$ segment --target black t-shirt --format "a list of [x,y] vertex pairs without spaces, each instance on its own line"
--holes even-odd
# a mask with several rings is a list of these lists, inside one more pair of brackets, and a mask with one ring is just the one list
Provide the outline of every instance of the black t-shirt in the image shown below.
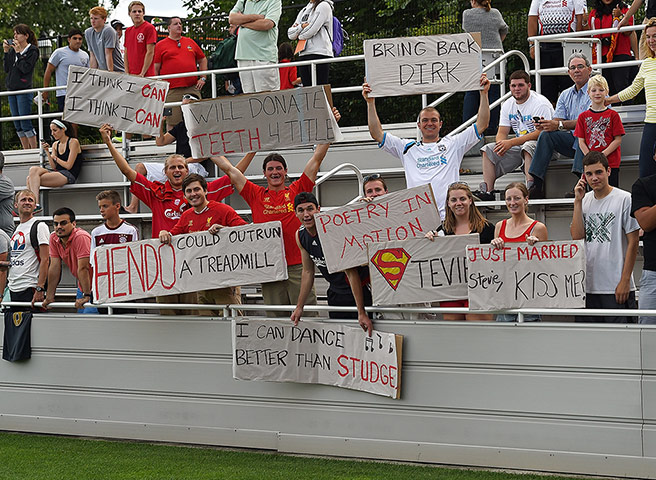
[[183,120],[177,124],[168,132],[175,137],[176,141],[176,154],[182,155],[186,158],[192,157],[188,134],[184,120]]
[[[656,0],[648,0],[645,13],[645,18],[651,18],[656,16]],[[629,3],[630,5],[630,2],[626,2]]]
[[[647,177],[638,178],[632,187],[632,199],[631,216],[635,216],[634,213],[638,210],[644,207],[651,207],[656,205],[656,175],[652,175]],[[643,252],[644,262],[643,269],[652,271],[656,271],[656,229],[649,232],[644,232],[643,239]],[[656,0],[653,0],[655,4]]]
[[[480,244],[489,244],[494,238],[495,226],[491,223],[486,221],[485,225],[483,229],[479,234],[480,240]],[[454,235],[454,233],[446,233],[445,231],[445,235]],[[478,233],[473,231],[469,233]]]

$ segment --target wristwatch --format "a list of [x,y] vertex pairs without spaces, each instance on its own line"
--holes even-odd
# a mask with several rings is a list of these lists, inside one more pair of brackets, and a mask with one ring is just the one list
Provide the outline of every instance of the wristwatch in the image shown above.
[[560,130],[564,130],[564,126],[562,120],[559,120],[558,125],[558,129]]
[[91,293],[83,293],[82,295],[83,297],[87,297],[91,298],[92,294],[91,296]]
[[45,291],[43,287],[37,285],[35,288],[36,292],[43,292]]

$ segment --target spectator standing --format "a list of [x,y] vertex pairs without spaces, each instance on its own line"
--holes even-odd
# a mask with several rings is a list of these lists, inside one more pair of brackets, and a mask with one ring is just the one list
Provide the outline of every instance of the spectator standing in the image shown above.
[[[170,17],[168,24],[169,35],[157,43],[155,47],[154,64],[155,75],[164,75],[189,72],[206,71],[208,66],[207,58],[195,41],[182,35],[182,20],[178,17]],[[207,79],[205,75],[199,76],[195,74],[185,77],[168,79],[169,89],[166,99],[167,102],[180,102],[185,94],[190,93],[201,99],[201,90],[205,84]],[[171,115],[167,120],[167,129],[169,130],[183,119],[180,107],[173,107]]]
[[145,11],[145,7],[141,1],[132,1],[128,7],[130,17],[133,22],[133,26],[127,28],[125,34],[125,53],[124,57],[125,63],[125,69],[127,73],[143,77],[150,77],[155,75],[155,70],[153,62],[155,46],[157,42],[157,33],[155,27],[150,23],[144,20]]
[[[46,280],[47,280],[49,251],[49,239],[50,233],[46,222],[38,221],[34,216],[34,212],[37,202],[36,196],[29,190],[20,190],[15,197],[15,206],[20,222],[11,236],[10,247],[10,265],[8,277],[8,282],[11,301],[30,302],[40,302],[44,300]],[[4,292],[4,285],[0,285]]]
[[[229,14],[229,23],[240,27],[235,55],[239,68],[275,64],[277,60],[277,48],[278,24],[282,10],[281,0],[260,0],[256,1],[238,0]],[[280,80],[277,68],[239,72],[243,93],[251,93],[263,91],[272,91],[280,89]]]
[[[528,15],[528,37],[581,31],[583,22],[583,15],[585,8],[585,0],[572,0],[568,1],[558,0],[532,0]],[[560,42],[540,42],[539,56],[541,69],[559,67],[564,65],[562,46]],[[541,76],[541,93],[549,99],[552,103],[556,102],[560,92],[571,86],[571,80],[561,75],[553,76]],[[534,44],[529,41],[531,58],[535,58],[536,53]]]
[[367,176],[363,178],[363,201],[370,201],[376,197],[384,195],[388,193],[388,188],[384,179],[380,174],[373,174]]
[[630,86],[605,101],[608,105],[633,98],[644,88],[646,101],[646,112],[639,154],[639,177],[645,177],[656,174],[656,163],[654,159],[654,153],[656,146],[656,19],[651,19],[647,24],[643,35],[646,39],[648,47],[647,56],[641,65],[638,73]]
[[120,244],[139,240],[139,233],[135,226],[120,218],[121,199],[119,193],[113,190],[106,190],[99,193],[96,197],[100,213],[105,223],[94,228],[91,233],[91,262],[93,265],[93,252],[96,247],[113,244]]
[[[56,86],[60,86],[65,87],[67,83],[68,73],[70,65],[85,67],[89,67],[89,54],[81,49],[84,38],[82,31],[75,28],[69,31],[68,36],[68,46],[62,47],[55,50],[50,57],[44,75],[44,87],[49,87],[53,71],[55,75]],[[58,111],[63,112],[64,108],[66,89],[60,89],[56,91],[56,96]],[[42,92],[43,101],[48,101],[48,92]]]
[[[602,48],[602,63],[620,62],[634,60],[631,47],[631,38],[636,32],[618,32],[611,34],[594,35],[601,40]],[[589,25],[592,30],[612,28],[618,16],[625,15],[628,9],[621,0],[595,0],[595,6],[589,15]],[[622,90],[630,85],[632,67],[606,68],[603,72],[609,84],[609,91],[616,92]],[[633,25],[633,17],[629,17],[626,24]]]
[[574,134],[578,139],[579,147],[584,155],[591,151],[597,151],[602,153],[607,157],[611,173],[609,179],[610,186],[619,187],[619,168],[621,160],[621,141],[625,131],[619,115],[617,112],[605,106],[605,100],[608,94],[608,84],[603,76],[597,74],[588,81],[588,90],[591,100],[591,107],[579,116]]
[[90,56],[89,67],[110,71],[121,72],[125,71],[123,60],[119,47],[119,43],[117,33],[111,26],[106,24],[107,15],[107,11],[104,7],[99,6],[91,8],[89,12],[91,26],[85,30],[85,37],[89,51]]
[[[3,40],[4,60],[4,70],[6,74],[6,86],[9,91],[19,91],[33,88],[32,82],[34,68],[39,56],[35,34],[26,24],[18,24],[13,29],[13,40]],[[14,125],[23,149],[37,148],[37,138],[31,120],[15,120]],[[32,100],[32,93],[21,93],[8,97],[11,116],[23,116],[31,114]]]
[[[302,80],[298,76],[296,66],[292,65],[288,67],[279,67],[280,83],[280,90],[291,89],[300,84]],[[278,63],[290,63],[293,59],[294,53],[291,44],[284,42],[278,47]]]
[[[639,178],[633,183],[631,201],[631,214],[638,222],[644,233],[642,237],[643,243],[643,257],[644,261],[640,287],[639,308],[645,310],[656,310],[656,174],[648,177]],[[656,324],[656,316],[639,316],[639,324]]]
[[[492,62],[503,54],[503,42],[508,32],[508,27],[499,10],[491,7],[491,0],[470,0],[471,8],[463,11],[462,27],[465,32],[480,32],[483,49],[498,50],[494,53],[483,52],[482,59],[484,67]],[[476,115],[480,100],[478,91],[467,91],[464,96],[463,113],[463,123]],[[496,107],[491,111],[490,122],[487,132],[496,133],[499,123],[500,108]],[[500,98],[500,85],[492,84],[488,93],[489,103],[493,103]],[[495,79],[500,77],[500,70],[498,66],[488,74],[494,74]]]
[[[334,54],[332,43],[333,21],[333,0],[311,0],[308,4],[300,11],[294,23],[288,30],[288,39],[300,41],[297,50],[299,54],[299,61],[333,58]],[[316,85],[329,84],[329,63],[316,64]],[[311,65],[304,65],[298,67],[303,86],[312,86]]]
[[123,23],[119,19],[115,19],[110,22],[110,26],[116,31],[117,36],[118,48],[122,57],[124,57],[125,53],[123,35],[123,30],[125,27]]
[[[509,87],[512,97],[503,103],[501,109],[500,124],[494,144],[486,144],[481,148],[482,158],[482,167],[484,180],[475,195],[481,200],[494,200],[493,190],[496,179],[514,170],[523,164],[528,184],[529,176],[528,172],[540,132],[536,128],[534,118],[551,120],[554,112],[552,105],[547,98],[531,90],[530,76],[524,70],[518,70],[511,74]],[[515,134],[515,138],[508,138],[511,127]]]
[[431,183],[441,217],[445,216],[444,208],[447,186],[459,179],[459,170],[464,154],[483,138],[482,132],[488,127],[490,113],[488,99],[489,81],[483,73],[480,80],[481,91],[478,114],[476,123],[457,135],[440,138],[439,134],[442,123],[439,112],[433,107],[426,107],[420,111],[417,124],[422,134],[422,141],[402,139],[383,131],[381,123],[376,111],[375,99],[369,96],[372,90],[368,83],[363,84],[363,95],[368,107],[368,126],[371,137],[378,142],[380,148],[401,160],[403,165],[408,188]]
[[[618,28],[629,25],[637,11],[644,2],[644,0],[633,0],[631,5],[618,24]],[[651,56],[650,53],[651,48],[648,46],[646,36],[646,30],[642,34],[639,41],[639,59],[643,60]],[[652,0],[647,2],[643,24],[647,24],[651,18],[656,17],[656,2]]]
[[3,174],[5,159],[4,154],[0,151],[0,230],[4,231],[7,235],[12,236],[14,229],[14,204],[15,188],[12,180],[7,176]]
[[98,310],[94,307],[84,307],[85,304],[92,301],[91,284],[92,273],[90,263],[90,253],[91,237],[89,233],[82,229],[76,227],[75,213],[69,208],[63,207],[54,212],[53,217],[54,232],[50,236],[49,244],[50,262],[48,269],[47,295],[42,305],[46,308],[54,302],[56,289],[60,281],[62,269],[62,262],[67,266],[71,273],[77,280],[77,292],[75,306],[79,313],[92,313],[97,314]]
[[[574,160],[571,171],[578,178],[583,173],[582,156],[578,141],[573,134],[579,115],[589,108],[591,101],[587,91],[587,86],[592,70],[589,60],[582,53],[573,53],[568,60],[568,68],[570,77],[574,83],[559,96],[553,120],[542,120],[536,123],[536,127],[540,132],[535,151],[529,170],[529,190],[530,198],[537,199],[545,197],[545,181],[548,167],[556,152]],[[566,197],[573,197],[573,191],[567,193]]]
[[[583,158],[584,174],[575,187],[575,195],[573,217],[570,229],[573,240],[584,240],[586,255],[586,308],[615,309],[636,309],[635,290],[633,271],[638,249],[639,235],[639,225],[635,218],[631,217],[631,195],[627,192],[610,185],[608,181],[610,174],[607,157],[601,152],[591,151]],[[619,316],[596,316],[592,317],[576,316],[577,322],[624,323],[634,322],[633,317]],[[587,184],[592,191],[585,193]]]

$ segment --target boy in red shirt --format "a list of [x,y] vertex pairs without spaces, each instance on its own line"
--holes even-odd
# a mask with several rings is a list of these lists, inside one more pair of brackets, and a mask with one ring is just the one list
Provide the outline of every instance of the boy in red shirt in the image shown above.
[[150,23],[144,20],[145,8],[142,2],[138,1],[133,1],[128,5],[129,15],[133,22],[133,26],[127,28],[125,32],[125,39],[124,44],[125,52],[124,59],[125,71],[131,74],[143,77],[156,75],[153,62],[155,47],[157,40],[157,33],[155,27]]
[[591,99],[591,105],[589,109],[579,115],[574,134],[578,139],[579,145],[584,155],[591,151],[597,151],[602,153],[607,157],[611,171],[609,182],[611,186],[618,187],[619,181],[619,168],[621,160],[621,138],[625,133],[619,114],[605,105],[605,100],[609,93],[609,88],[606,79],[599,74],[590,78],[588,82],[588,93]]

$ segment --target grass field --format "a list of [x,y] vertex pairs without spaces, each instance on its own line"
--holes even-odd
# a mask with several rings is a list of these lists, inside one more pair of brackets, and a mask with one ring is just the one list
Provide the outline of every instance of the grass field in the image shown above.
[[[548,478],[541,475],[453,469],[429,466],[314,458],[267,453],[128,442],[93,440],[52,436],[19,434],[0,432],[0,480],[121,480],[125,479],[172,480],[260,479],[267,480],[353,479],[358,480],[372,479],[416,480],[429,479],[452,480],[528,480]],[[547,477],[551,480],[561,480],[567,477]]]

